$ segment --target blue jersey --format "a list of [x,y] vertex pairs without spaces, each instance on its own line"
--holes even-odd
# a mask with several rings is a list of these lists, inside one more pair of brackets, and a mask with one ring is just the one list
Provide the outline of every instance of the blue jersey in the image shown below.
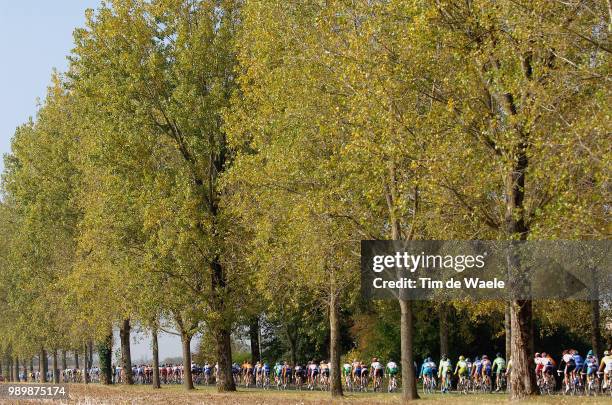
[[575,364],[576,368],[578,369],[582,368],[584,361],[582,357],[578,354],[574,354],[573,357]]

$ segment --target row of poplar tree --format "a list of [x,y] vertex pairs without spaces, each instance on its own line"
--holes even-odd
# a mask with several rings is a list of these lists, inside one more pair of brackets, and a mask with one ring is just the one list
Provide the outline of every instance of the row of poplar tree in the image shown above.
[[[153,333],[170,326],[181,333],[187,388],[193,388],[190,376],[190,340],[203,330],[220,365],[220,390],[231,391],[232,335],[263,313],[286,322],[289,342],[306,315],[324,309],[333,377],[332,395],[343,394],[339,373],[341,317],[359,302],[359,241],[365,239],[604,239],[609,235],[610,167],[610,4],[600,0],[397,0],[252,1],[248,0],[110,0],[86,14],[86,27],[76,29],[67,72],[55,75],[35,120],[18,127],[5,160],[0,211],[0,348],[13,362],[60,351],[98,347],[104,376],[110,364],[113,327],[120,327],[123,363],[130,383],[129,335],[133,323]],[[488,305],[507,315],[505,330],[513,362],[512,391],[515,397],[536,392],[532,367],[534,306],[528,299]],[[428,307],[399,301],[404,399],[417,397],[412,368],[414,311],[429,311]],[[595,342],[599,340],[599,305],[592,306]]]

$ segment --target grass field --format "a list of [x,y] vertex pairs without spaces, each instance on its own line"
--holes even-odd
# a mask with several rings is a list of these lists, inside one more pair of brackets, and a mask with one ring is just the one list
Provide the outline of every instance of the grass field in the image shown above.
[[[195,391],[186,392],[179,386],[166,386],[159,390],[154,390],[148,386],[111,386],[72,384],[70,388],[70,404],[246,404],[250,405],[277,404],[289,405],[314,404],[394,404],[399,402],[399,394],[347,393],[342,400],[331,400],[328,393],[301,391],[286,391],[240,390],[234,393],[222,394],[217,393],[213,387],[207,388],[198,387]],[[506,396],[500,394],[463,396],[455,394],[441,395],[437,394],[425,396],[417,403],[426,405],[437,404],[467,405],[478,404],[504,404],[509,402]],[[565,404],[569,405],[588,404],[612,404],[612,397],[600,397],[594,398],[576,397],[550,396],[548,397],[539,397],[519,402],[531,404]],[[33,404],[34,400],[22,403]]]

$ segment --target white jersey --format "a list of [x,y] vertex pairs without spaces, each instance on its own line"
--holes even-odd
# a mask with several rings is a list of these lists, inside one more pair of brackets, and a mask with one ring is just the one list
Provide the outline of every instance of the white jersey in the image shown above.
[[387,364],[387,368],[390,370],[397,369],[397,365],[396,363],[391,361]]
[[383,368],[382,364],[380,362],[376,361],[371,364],[371,368],[375,370],[379,370]]

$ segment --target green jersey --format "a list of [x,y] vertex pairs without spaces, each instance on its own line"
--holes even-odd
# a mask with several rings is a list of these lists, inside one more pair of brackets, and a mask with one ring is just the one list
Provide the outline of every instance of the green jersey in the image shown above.
[[492,371],[495,372],[497,371],[498,373],[503,372],[506,368],[506,363],[504,359],[500,357],[497,357],[493,362]]

